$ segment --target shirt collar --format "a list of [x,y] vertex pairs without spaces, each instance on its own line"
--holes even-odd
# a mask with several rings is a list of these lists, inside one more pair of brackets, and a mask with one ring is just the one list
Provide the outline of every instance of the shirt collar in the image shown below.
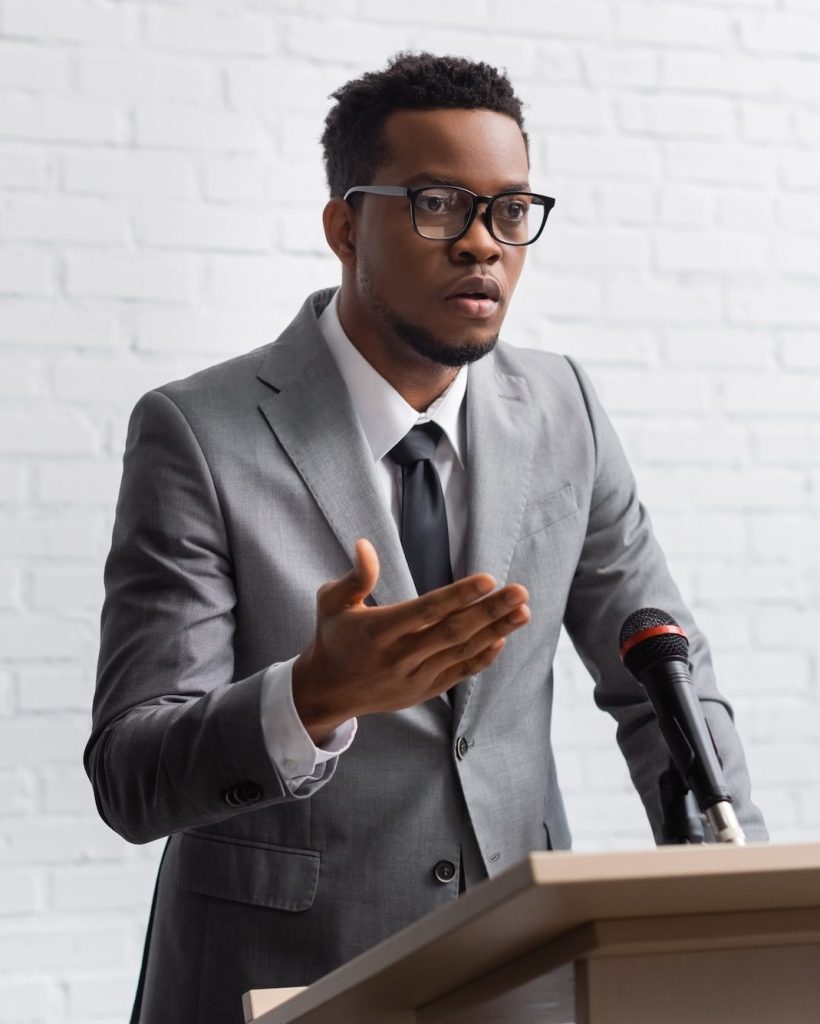
[[391,384],[377,372],[352,343],[343,329],[338,312],[338,290],[318,319],[318,324],[348,389],[353,407],[359,419],[375,463],[379,461],[418,423],[432,421],[439,425],[449,441],[460,463],[464,465],[464,446],[462,442],[462,411],[468,376],[465,368],[461,368],[447,390],[434,401],[424,413],[420,413],[407,403]]

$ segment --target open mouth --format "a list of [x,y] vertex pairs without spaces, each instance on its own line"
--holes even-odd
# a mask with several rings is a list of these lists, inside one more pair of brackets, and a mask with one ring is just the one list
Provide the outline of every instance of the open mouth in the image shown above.
[[502,292],[500,282],[491,274],[471,273],[454,282],[449,293],[445,295],[445,300],[451,312],[470,319],[487,319],[495,313],[502,301]]
[[446,301],[455,312],[473,319],[482,319],[491,316],[497,308],[498,301],[486,292],[480,291],[473,291],[469,292],[458,292],[448,297]]

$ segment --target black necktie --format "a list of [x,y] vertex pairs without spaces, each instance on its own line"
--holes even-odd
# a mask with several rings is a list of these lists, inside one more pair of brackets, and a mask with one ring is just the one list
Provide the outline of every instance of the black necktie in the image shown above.
[[450,559],[448,529],[443,491],[432,458],[442,432],[442,428],[432,422],[415,426],[388,454],[402,469],[402,492],[400,537],[407,561],[419,595],[453,582]]
[[[436,423],[429,422],[413,427],[403,439],[389,452],[389,456],[401,467],[402,481],[401,524],[400,535],[407,562],[419,595],[453,582],[449,548],[449,540],[444,495],[432,458],[443,431]],[[465,892],[463,858],[460,862],[459,894]],[[452,690],[446,695],[452,705]]]

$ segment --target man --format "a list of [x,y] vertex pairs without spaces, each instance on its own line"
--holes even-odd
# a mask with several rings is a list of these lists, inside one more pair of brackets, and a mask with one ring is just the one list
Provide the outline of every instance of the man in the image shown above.
[[240,995],[246,988],[306,984],[483,878],[505,870],[532,849],[566,848],[569,837],[549,745],[553,657],[562,621],[595,679],[595,700],[618,721],[618,738],[654,829],[659,834],[658,778],[669,761],[645,695],[619,662],[617,638],[624,617],[646,604],[667,609],[691,637],[696,684],[743,824],[751,838],[765,837],[728,708],[715,689],[708,652],[666,569],[617,440],[583,372],[569,359],[495,344],[524,261],[554,202],[531,187],[521,107],[506,78],[487,65],[425,55],[405,57],[340,89],[323,136],[331,195],[323,216],[327,238],[342,267],[342,288],[314,294],[276,343],[146,395],[132,414],[106,586],[94,728],[85,758],[103,818],[131,842],[171,835],[160,872],[134,1021],[240,1022]]

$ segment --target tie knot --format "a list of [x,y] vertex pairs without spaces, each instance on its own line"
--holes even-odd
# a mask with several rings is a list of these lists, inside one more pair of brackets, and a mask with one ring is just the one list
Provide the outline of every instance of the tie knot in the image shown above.
[[409,466],[419,462],[432,459],[434,452],[443,432],[442,428],[437,424],[432,421],[414,426],[388,453],[391,459],[401,466]]

